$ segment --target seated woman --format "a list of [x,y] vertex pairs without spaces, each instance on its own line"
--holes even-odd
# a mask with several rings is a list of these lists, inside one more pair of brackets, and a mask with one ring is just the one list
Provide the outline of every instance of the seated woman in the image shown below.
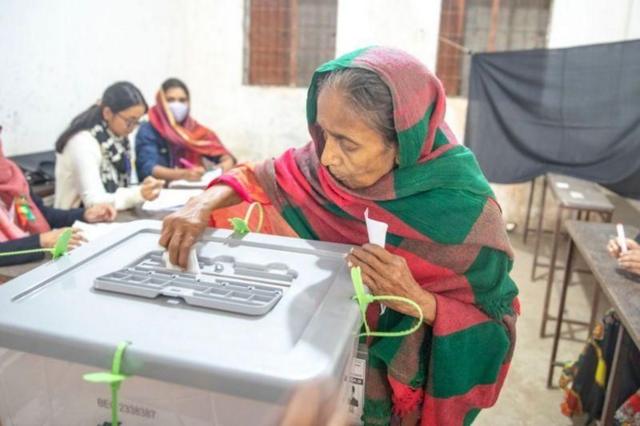
[[200,180],[207,166],[217,165],[226,171],[235,164],[235,159],[224,146],[214,132],[195,121],[190,115],[190,94],[188,88],[181,80],[170,78],[163,83],[156,97],[157,104],[149,110],[149,121],[141,125],[136,137],[136,168],[140,180],[150,176],[169,181],[181,179],[196,181]]
[[128,209],[144,201],[156,199],[165,182],[149,177],[139,186],[131,186],[131,177],[132,169],[130,144],[127,137],[138,124],[140,118],[147,112],[147,105],[140,91],[130,82],[118,82],[107,88],[100,101],[76,117],[56,141],[55,147],[57,154],[55,173],[56,181],[55,207],[67,209],[83,206],[89,207],[101,203],[113,204],[118,211]]
[[[424,312],[424,324],[411,336],[370,338],[363,421],[367,424],[394,424],[465,425],[472,422],[481,409],[494,405],[509,368],[515,342],[515,320],[518,309],[517,287],[509,276],[514,256],[502,220],[500,208],[472,152],[458,144],[444,121],[446,95],[439,80],[414,57],[393,48],[370,47],[347,54],[318,68],[311,82],[307,103],[307,118],[312,141],[303,147],[289,150],[279,158],[235,168],[217,180],[202,195],[192,198],[182,210],[165,217],[160,244],[168,248],[171,263],[186,266],[189,250],[210,222],[224,227],[223,219],[241,202],[260,202],[264,207],[267,232],[356,245],[346,261],[362,270],[363,280],[373,294],[400,296],[414,300]],[[388,301],[385,308],[371,304],[367,316],[372,329],[389,332],[410,329],[418,315],[410,305]],[[390,224],[386,248],[369,243],[363,214],[368,208],[370,217]]]
[[[98,204],[86,209],[61,210],[44,206],[41,199],[31,192],[26,179],[17,165],[4,156],[0,141],[0,253],[54,247],[58,238],[65,228],[72,225],[76,220],[82,220],[88,222],[96,222],[111,221],[115,218],[116,212],[114,208],[107,204]],[[44,257],[44,253],[32,253],[23,255],[7,256],[0,256],[0,266],[5,266],[24,263],[39,260]],[[74,248],[84,240],[82,236],[75,228],[70,243],[70,247]]]

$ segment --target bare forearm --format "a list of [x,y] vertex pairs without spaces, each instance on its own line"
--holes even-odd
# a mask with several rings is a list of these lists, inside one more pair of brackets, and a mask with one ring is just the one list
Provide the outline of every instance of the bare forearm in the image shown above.
[[[436,299],[432,293],[422,289],[417,289],[409,299],[415,302],[420,308],[423,314],[423,321],[428,324],[432,324],[434,322],[436,314]],[[416,310],[415,307],[407,303],[396,301],[391,301],[383,303],[388,306],[388,307],[400,313],[417,318],[419,318],[419,314]]]
[[215,210],[239,204],[242,200],[231,186],[223,184],[218,184],[213,186],[197,197],[194,197],[188,204],[194,203],[198,205],[201,210],[207,212],[208,215]]
[[152,171],[152,175],[156,178],[168,181],[178,180],[183,178],[183,170],[175,168],[170,168],[162,166],[156,165]]

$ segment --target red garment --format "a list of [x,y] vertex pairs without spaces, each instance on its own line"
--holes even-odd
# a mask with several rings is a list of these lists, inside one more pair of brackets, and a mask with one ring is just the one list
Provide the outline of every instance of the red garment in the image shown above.
[[[29,186],[22,172],[16,164],[5,157],[2,148],[2,143],[0,139],[0,199],[3,203],[0,203],[0,242],[12,240],[24,237],[33,234],[49,231],[50,228],[46,220],[33,201],[30,196]],[[14,220],[9,210],[14,204],[14,202],[22,202],[30,209],[33,216],[32,220],[25,220],[23,225],[21,226],[18,220],[20,217],[17,213]]]

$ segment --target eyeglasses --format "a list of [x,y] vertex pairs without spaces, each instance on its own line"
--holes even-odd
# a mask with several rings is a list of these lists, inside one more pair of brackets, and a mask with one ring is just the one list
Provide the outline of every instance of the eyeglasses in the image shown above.
[[140,125],[140,120],[135,118],[129,118],[124,116],[119,113],[115,114],[120,117],[125,124],[126,128],[129,129],[133,129]]

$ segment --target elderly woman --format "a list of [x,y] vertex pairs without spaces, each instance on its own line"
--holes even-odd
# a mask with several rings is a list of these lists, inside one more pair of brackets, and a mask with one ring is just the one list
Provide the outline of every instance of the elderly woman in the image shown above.
[[[513,260],[498,204],[471,151],[458,144],[444,121],[445,95],[440,81],[416,59],[399,50],[375,47],[355,51],[321,66],[314,75],[308,92],[307,118],[312,141],[301,148],[288,150],[280,157],[257,165],[236,167],[211,184],[210,189],[164,220],[160,243],[169,249],[171,261],[185,267],[189,250],[209,223],[221,223],[231,206],[244,202],[259,202],[266,206],[268,232],[356,245],[347,261],[362,268],[365,283],[374,294],[405,296],[420,305],[424,313],[424,325],[416,332],[403,338],[370,338],[363,421],[368,424],[470,425],[481,409],[494,405],[507,373],[515,341],[515,318],[517,311],[517,288],[509,276]],[[369,322],[377,331],[400,331],[411,327],[417,315],[409,305],[389,302],[386,309],[371,305],[368,314]],[[368,207],[370,217],[389,223],[386,248],[369,244],[363,214]]]

